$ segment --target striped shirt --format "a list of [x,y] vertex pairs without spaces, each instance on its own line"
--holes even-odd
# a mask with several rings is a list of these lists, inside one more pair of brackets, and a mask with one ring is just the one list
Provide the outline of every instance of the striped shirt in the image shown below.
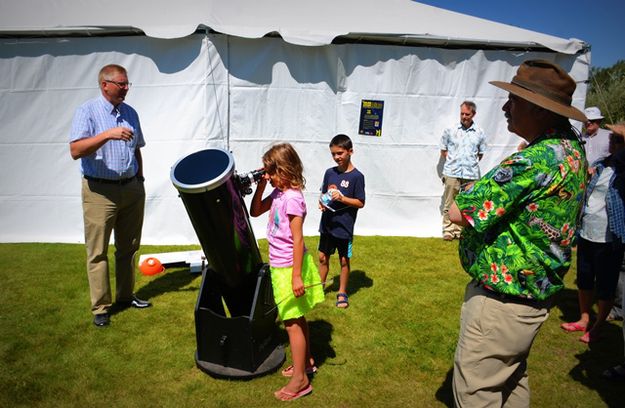
[[121,126],[131,129],[134,135],[131,141],[117,140],[110,140],[91,155],[81,158],[81,171],[83,175],[93,177],[114,180],[129,178],[135,176],[138,170],[138,163],[135,156],[135,150],[144,146],[145,144],[137,112],[127,104],[123,103],[115,107],[101,95],[99,97],[89,100],[77,108],[73,119],[69,143],[82,139],[95,136],[109,129]]

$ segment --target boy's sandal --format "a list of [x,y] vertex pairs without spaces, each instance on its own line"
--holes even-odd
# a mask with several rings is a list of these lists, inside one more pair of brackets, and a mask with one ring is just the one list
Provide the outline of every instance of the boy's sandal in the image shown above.
[[337,300],[336,303],[336,307],[338,308],[342,308],[344,309],[349,307],[349,303],[348,296],[346,293],[338,293],[336,296]]
[[[285,377],[292,377],[293,375],[294,367],[295,366],[291,365],[286,368],[282,370],[281,374]],[[307,375],[311,375],[315,374],[318,370],[317,365],[312,365],[314,366],[306,367],[305,372]]]
[[614,367],[612,367],[606,370],[602,373],[602,377],[611,380],[625,380],[625,364],[621,364]]

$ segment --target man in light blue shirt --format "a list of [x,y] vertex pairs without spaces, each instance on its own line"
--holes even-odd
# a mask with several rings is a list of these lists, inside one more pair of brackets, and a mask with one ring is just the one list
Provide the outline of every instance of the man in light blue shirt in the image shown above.
[[76,109],[70,135],[70,153],[73,160],[81,159],[82,185],[82,196],[88,278],[90,289],[91,309],[96,327],[107,326],[110,322],[109,310],[113,304],[109,279],[108,256],[108,246],[111,234],[114,230],[115,246],[116,305],[122,308],[129,307],[142,308],[149,307],[151,303],[138,299],[134,294],[134,256],[139,248],[143,221],[145,197],[142,156],[140,150],[145,144],[137,112],[124,101],[130,86],[125,68],[118,65],[107,65],[100,70],[98,78],[101,95],[84,103]]
[[440,144],[441,156],[445,161],[443,169],[443,181],[444,185],[443,202],[443,239],[449,241],[460,237],[461,227],[449,221],[449,210],[462,185],[472,182],[480,178],[480,170],[478,164],[486,149],[486,138],[482,129],[476,126],[473,120],[476,113],[476,104],[471,101],[464,101],[460,107],[460,123],[444,130]]

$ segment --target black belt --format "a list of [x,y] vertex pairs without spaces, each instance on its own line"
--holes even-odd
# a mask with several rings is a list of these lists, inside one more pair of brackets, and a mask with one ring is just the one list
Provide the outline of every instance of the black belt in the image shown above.
[[498,292],[488,289],[483,286],[479,284],[477,286],[485,296],[504,302],[516,303],[531,306],[537,308],[550,308],[550,300],[540,300],[516,296]]
[[114,180],[110,179],[106,179],[93,177],[85,175],[84,177],[86,180],[100,183],[109,184],[119,185],[123,185],[127,184],[132,181],[137,177],[135,176],[128,178]]

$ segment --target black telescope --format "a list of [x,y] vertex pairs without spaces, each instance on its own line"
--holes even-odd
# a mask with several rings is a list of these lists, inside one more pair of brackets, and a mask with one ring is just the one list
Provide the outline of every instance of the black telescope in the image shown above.
[[193,153],[177,161],[172,168],[170,177],[182,200],[204,253],[211,267],[203,271],[202,282],[195,309],[196,338],[197,342],[196,363],[200,369],[215,377],[234,378],[250,378],[271,372],[278,368],[284,360],[284,351],[277,339],[276,309],[271,284],[269,266],[263,262],[249,221],[249,217],[243,196],[251,192],[251,184],[262,177],[262,169],[240,176],[236,173],[234,159],[231,153],[223,149],[211,148]]

